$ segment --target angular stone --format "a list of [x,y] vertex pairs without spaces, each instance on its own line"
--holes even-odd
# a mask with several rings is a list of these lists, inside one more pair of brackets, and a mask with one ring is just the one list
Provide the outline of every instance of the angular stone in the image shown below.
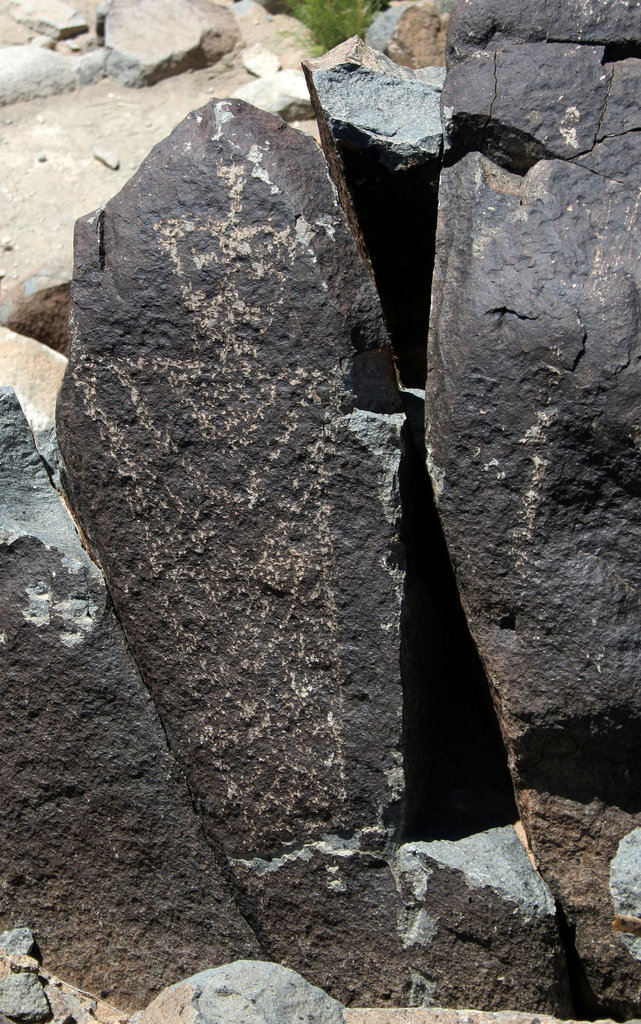
[[20,1024],[32,1024],[47,1019],[50,1015],[50,1008],[41,982],[35,973],[9,973],[0,979],[0,1012],[9,1017]]
[[3,795],[4,838],[0,848],[0,924],[21,919],[37,930],[50,969],[59,971],[84,990],[97,991],[126,1007],[144,1004],[169,976],[180,977],[191,967],[259,952],[257,942],[236,910],[213,851],[206,844],[183,777],[167,749],[166,738],[151,699],[143,687],[114,614],[100,572],[84,550],[60,498],[51,485],[17,401],[10,389],[0,389],[0,671],[3,685],[0,737],[0,785]]
[[22,927],[12,929],[3,931],[0,935],[0,946],[6,955],[11,955],[16,954],[29,956],[33,955],[36,945],[36,941],[32,931],[28,928]]
[[373,48],[382,52],[398,64],[416,69],[431,66],[441,66],[445,64],[445,45],[448,16],[441,17],[434,3],[429,0],[416,0],[416,2],[406,3],[385,11],[376,18],[366,33],[367,44]]
[[33,432],[49,429],[54,424],[56,400],[61,381],[67,365],[66,357],[31,338],[21,336],[0,326],[0,386],[9,386],[14,389]]
[[204,0],[113,0],[105,16],[104,31],[106,54],[106,72],[124,85],[135,87],[148,85],[191,68],[201,68],[214,64],[241,41],[234,15],[226,8]]
[[246,84],[235,90],[232,96],[269,113],[278,115],[287,121],[311,118],[312,109],[303,74],[297,70],[285,69]]
[[[101,214],[83,220],[77,227],[73,364],[63,386],[57,422],[75,509],[103,565],[121,620],[187,776],[209,835],[231,856],[267,855],[287,841],[306,841],[328,831],[395,827],[402,805],[402,688],[397,657],[402,586],[398,476],[402,417],[389,349],[375,292],[363,269],[317,145],[270,116],[236,101],[220,101],[191,114],[147,160],[141,170]],[[363,564],[368,566],[368,588],[362,588]]]
[[18,333],[35,339],[66,356],[68,345],[68,323],[71,282],[71,270],[63,265],[49,264],[39,268],[26,280],[12,289],[0,304],[0,324]]
[[354,36],[319,59],[303,62],[322,142],[341,199],[375,279],[404,385],[424,388],[426,343],[429,315],[429,296],[423,286],[432,274],[433,248],[429,243],[435,232],[442,143],[440,103],[444,72],[439,68],[426,68],[416,72],[398,65]]
[[342,1006],[294,972],[278,964],[255,961],[239,961],[211,970],[206,970],[162,992],[141,1017],[140,1024],[181,1024],[186,1018],[196,1024],[278,1024],[285,1021],[292,1024],[344,1024]]
[[492,830],[457,842],[419,842],[403,845],[391,859],[374,850],[371,836],[356,841],[330,837],[304,847],[290,847],[270,861],[258,858],[233,865],[239,877],[246,871],[248,920],[258,922],[274,959],[289,965],[303,953],[307,977],[351,1004],[422,1005],[425,1001],[449,1005],[528,1008],[533,1012],[569,1013],[570,1003],[553,899],[533,868],[512,827]]
[[0,106],[71,91],[76,87],[76,78],[73,71],[65,57],[58,53],[42,48],[26,45],[20,46],[0,47]]
[[263,77],[275,74],[281,69],[281,64],[280,59],[277,54],[269,50],[260,43],[255,44],[243,50],[240,56],[244,67],[252,74],[258,77]]
[[[565,910],[586,975],[585,997],[593,1013],[638,1014],[641,970],[612,932],[608,887],[609,867],[621,838],[639,825],[638,796],[641,774],[636,753],[641,704],[637,682],[641,523],[638,512],[641,472],[636,447],[641,381],[637,356],[639,264],[637,193],[616,182],[611,162],[598,175],[566,160],[541,160],[522,177],[507,172],[477,153],[468,153],[442,172],[426,408],[428,460],[441,516],[471,628],[488,672],[509,753],[520,810],[541,872]],[[588,138],[605,106],[597,89],[590,103],[578,106],[577,129],[589,124]],[[574,70],[580,82],[584,56],[566,56],[570,98]],[[514,109],[513,124],[531,133],[523,103]],[[521,46],[524,71],[529,67],[528,46]]]
[[63,0],[16,0],[9,4],[9,12],[12,18],[37,33],[55,40],[69,38],[88,31],[88,26],[84,18],[72,7]]

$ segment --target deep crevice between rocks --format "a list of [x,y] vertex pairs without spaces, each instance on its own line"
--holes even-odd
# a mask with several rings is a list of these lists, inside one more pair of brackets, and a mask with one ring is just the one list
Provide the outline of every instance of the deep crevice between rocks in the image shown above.
[[458,839],[492,828],[514,823],[518,818],[508,761],[485,673],[467,625],[424,462],[406,424],[405,452],[401,468],[401,497],[407,560],[407,571],[401,623],[401,667],[404,691],[404,755],[406,794],[400,841]]
[[371,265],[385,320],[395,354],[401,380],[406,387],[424,388],[426,373],[426,339],[429,322],[431,281],[434,262],[436,225],[438,204],[438,181],[433,166],[426,163],[402,169],[388,170],[374,154],[344,143],[340,146],[340,158],[353,209]]

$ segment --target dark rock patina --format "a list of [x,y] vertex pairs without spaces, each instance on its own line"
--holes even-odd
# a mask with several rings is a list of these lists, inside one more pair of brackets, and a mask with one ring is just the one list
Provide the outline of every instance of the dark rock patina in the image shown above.
[[257,941],[238,912],[214,855],[204,840],[184,779],[169,751],[161,723],[133,663],[99,571],[84,550],[65,507],[50,482],[14,393],[0,388],[0,675],[3,689],[0,735],[0,787],[2,791],[3,842],[0,846],[0,927],[19,921],[35,929],[47,954],[48,966],[81,986],[127,1006],[140,1007],[172,976],[179,978],[191,967],[260,952]]
[[563,907],[581,966],[574,972],[583,1012],[636,1015],[641,1007],[641,968],[611,927],[610,865],[621,839],[639,825],[641,699],[638,678],[641,505],[640,416],[638,163],[635,159],[639,115],[639,60],[612,61],[638,44],[638,4],[527,4],[466,2],[451,17],[450,69],[443,96],[448,165],[442,175],[427,385],[427,453],[435,494],[469,622],[489,676],[510,760],[519,805],[540,870]]

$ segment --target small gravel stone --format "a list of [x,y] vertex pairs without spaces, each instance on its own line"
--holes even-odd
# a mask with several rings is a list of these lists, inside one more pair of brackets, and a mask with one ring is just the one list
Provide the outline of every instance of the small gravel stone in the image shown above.
[[109,169],[118,170],[120,166],[120,159],[114,152],[98,146],[94,146],[92,150],[93,157]]
[[37,155],[37,161],[43,163],[47,161],[47,157],[46,153],[42,152]]

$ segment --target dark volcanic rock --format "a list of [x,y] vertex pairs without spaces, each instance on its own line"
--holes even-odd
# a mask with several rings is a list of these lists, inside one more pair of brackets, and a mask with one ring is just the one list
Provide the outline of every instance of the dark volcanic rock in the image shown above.
[[35,929],[48,956],[48,965],[83,987],[133,1006],[143,1004],[167,979],[208,963],[258,953],[258,944],[238,913],[212,853],[205,842],[183,778],[167,748],[165,734],[133,664],[98,569],[88,557],[34,447],[32,437],[12,390],[0,389],[0,675],[3,685],[0,737],[0,787],[2,792],[3,840],[0,849],[0,928],[19,921]]
[[98,553],[125,631],[185,771],[209,835],[231,855],[266,855],[286,841],[306,841],[325,832],[396,826],[404,793],[401,755],[402,695],[398,651],[402,580],[397,477],[403,416],[377,297],[358,255],[316,143],[239,101],[220,101],[193,113],[155,150],[119,195],[77,226],[71,361],[58,404],[58,421],[71,494],[87,536]]
[[484,1005],[489,1009],[524,1006],[538,1012],[569,1013],[569,1002],[565,970],[552,897],[534,870],[512,827],[492,830],[457,842],[420,842],[402,845],[391,861],[359,847],[358,842],[329,837],[306,847],[289,848],[271,861],[256,859],[234,865],[241,879],[246,871],[248,918],[258,928],[262,942],[273,958],[285,964],[305,962],[307,976],[348,1004],[417,1006],[429,1003],[452,1006]]
[[612,57],[636,55],[641,49],[641,7],[636,0],[561,0],[557,3],[550,3],[546,0],[532,0],[525,5],[519,0],[461,0],[452,13],[448,28],[446,54],[448,66],[481,50],[500,50],[509,42],[567,42],[607,46]]
[[[621,839],[639,825],[641,695],[638,684],[641,505],[640,416],[638,163],[629,155],[620,161],[639,123],[638,60],[610,63],[610,43],[637,45],[639,6],[621,4],[547,5],[550,21],[536,28],[537,5],[531,5],[511,23],[511,5],[465,3],[451,20],[456,63],[443,91],[450,149],[441,181],[439,226],[428,361],[427,434],[428,463],[464,607],[490,679],[508,749],[520,810],[542,872],[564,909],[583,969],[583,1011],[635,1015],[641,1007],[641,966],[611,929],[610,864]],[[463,18],[468,38],[497,52],[463,54]],[[508,40],[561,40],[515,45]]]
[[425,353],[430,299],[424,283],[431,279],[442,144],[440,97],[444,74],[440,68],[425,68],[416,72],[398,65],[354,36],[319,59],[303,62],[323,144],[341,200],[357,237],[362,236],[363,255],[373,272],[404,385],[423,388],[425,379]]

